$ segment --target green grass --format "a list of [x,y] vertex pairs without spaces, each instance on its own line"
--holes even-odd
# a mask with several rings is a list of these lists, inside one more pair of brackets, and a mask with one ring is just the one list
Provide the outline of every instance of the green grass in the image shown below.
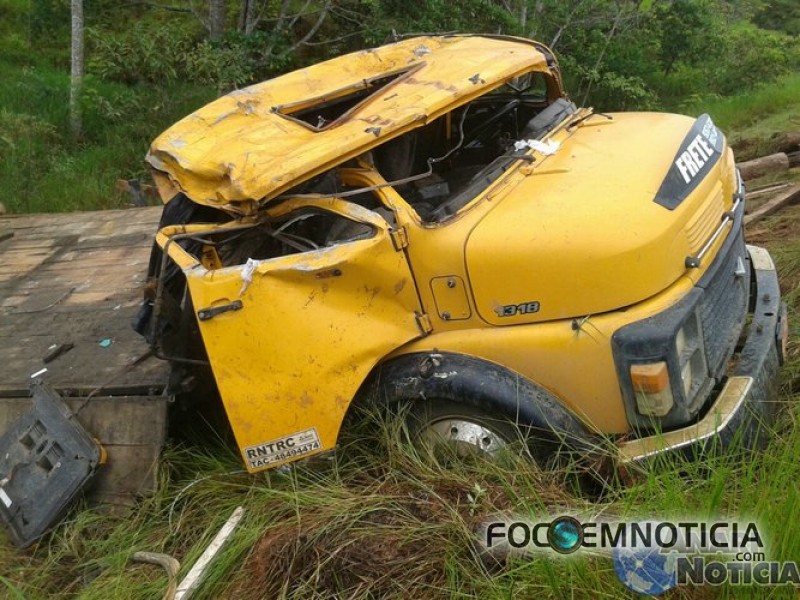
[[149,175],[144,160],[150,141],[170,124],[209,101],[215,94],[215,90],[194,86],[173,84],[160,89],[145,85],[131,86],[101,82],[91,77],[86,78],[83,105],[85,137],[75,142],[68,133],[68,76],[46,66],[19,68],[0,63],[0,77],[4,82],[0,89],[0,187],[3,191],[3,202],[10,213],[55,212],[112,208],[126,205],[130,199],[114,193],[114,184],[117,179],[139,178],[149,182]]
[[[336,595],[349,598],[633,598],[618,581],[609,558],[580,555],[567,559],[517,556],[500,565],[482,557],[475,543],[475,527],[489,515],[509,511],[534,520],[564,513],[656,519],[693,516],[708,520],[726,515],[757,520],[766,536],[770,560],[792,560],[800,557],[800,539],[791,525],[800,519],[800,434],[794,425],[800,415],[792,389],[798,375],[798,348],[793,344],[793,363],[783,372],[782,400],[789,405],[767,450],[744,458],[717,458],[702,464],[668,463],[627,486],[613,485],[601,503],[572,494],[561,473],[545,474],[524,458],[507,457],[499,464],[478,460],[444,468],[421,459],[414,450],[400,443],[398,429],[366,422],[352,432],[335,457],[302,464],[287,473],[243,474],[238,457],[226,446],[173,446],[165,453],[159,492],[122,514],[108,515],[89,509],[77,511],[41,544],[22,554],[0,541],[0,562],[8,598],[150,599],[160,597],[167,579],[158,567],[130,562],[131,555],[138,550],[165,552],[181,560],[183,576],[237,505],[246,508],[243,522],[215,562],[197,598],[327,598]],[[705,591],[703,597],[742,598],[795,598],[793,589],[723,588]],[[781,268],[800,278],[795,242],[773,246]],[[670,593],[668,598],[694,598],[697,592],[685,589]]]
[[693,98],[681,104],[681,111],[690,114],[698,115],[705,112],[711,115],[718,127],[731,134],[731,142],[738,151],[737,158],[743,160],[765,155],[776,151],[772,137],[775,133],[800,131],[800,73],[795,73],[777,81],[731,97]]

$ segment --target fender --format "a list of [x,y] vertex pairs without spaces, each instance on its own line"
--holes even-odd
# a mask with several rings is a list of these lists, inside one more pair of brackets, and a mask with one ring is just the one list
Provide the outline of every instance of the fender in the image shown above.
[[598,445],[581,421],[548,391],[515,372],[491,362],[464,354],[423,352],[403,355],[378,365],[367,379],[358,395],[360,399],[374,399],[389,405],[417,399],[440,398],[462,403],[511,420],[524,428],[535,430],[535,438],[573,450],[587,450]]

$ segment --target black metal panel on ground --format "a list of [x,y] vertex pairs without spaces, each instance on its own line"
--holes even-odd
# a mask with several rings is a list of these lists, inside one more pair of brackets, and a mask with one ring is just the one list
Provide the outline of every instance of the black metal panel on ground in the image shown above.
[[101,459],[101,449],[77,421],[62,399],[48,385],[39,382],[32,384],[33,408],[19,418],[0,439],[0,516],[8,528],[15,543],[23,548],[30,545],[58,521],[81,490],[89,482],[96,471]]

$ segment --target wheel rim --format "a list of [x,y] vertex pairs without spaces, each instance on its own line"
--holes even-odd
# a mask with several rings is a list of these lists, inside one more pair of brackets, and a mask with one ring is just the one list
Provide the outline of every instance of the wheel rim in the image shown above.
[[420,437],[424,442],[435,445],[444,443],[453,448],[458,456],[465,456],[478,453],[492,456],[507,446],[506,440],[492,429],[480,423],[460,417],[443,417],[431,422],[420,431]]

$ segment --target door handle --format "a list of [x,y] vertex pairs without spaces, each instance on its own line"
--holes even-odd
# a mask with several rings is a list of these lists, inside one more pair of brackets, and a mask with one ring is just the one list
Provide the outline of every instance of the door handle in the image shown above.
[[202,321],[208,320],[222,313],[232,311],[237,311],[243,309],[243,304],[241,300],[236,300],[228,304],[200,309],[197,313],[198,319]]

